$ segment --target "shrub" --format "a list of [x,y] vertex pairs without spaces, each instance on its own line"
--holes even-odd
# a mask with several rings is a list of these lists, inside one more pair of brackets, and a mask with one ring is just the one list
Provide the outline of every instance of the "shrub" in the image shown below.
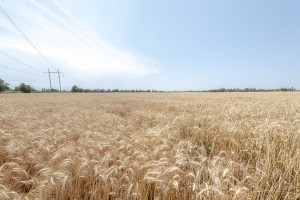
[[6,90],[10,90],[9,85],[8,83],[5,83],[5,81],[1,79],[0,80],[0,93]]
[[75,85],[74,85],[71,90],[71,92],[82,92],[82,89]]
[[35,91],[34,88],[33,88],[29,85],[24,84],[26,83],[21,83],[19,86],[15,87],[15,91],[20,91],[24,93],[29,93]]

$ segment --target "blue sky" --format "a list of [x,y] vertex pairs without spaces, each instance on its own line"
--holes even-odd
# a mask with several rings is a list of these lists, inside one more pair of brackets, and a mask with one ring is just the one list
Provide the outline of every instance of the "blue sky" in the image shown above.
[[[55,70],[59,68],[65,74],[62,78],[62,89],[69,89],[75,84],[82,88],[127,89],[192,90],[201,90],[221,88],[244,88],[248,87],[265,88],[295,87],[300,89],[300,1],[294,0],[281,1],[277,0],[208,0],[173,1],[169,0],[118,0],[105,1],[99,0],[13,0],[0,0],[0,5],[13,19],[54,66]],[[38,89],[49,88],[48,78],[42,72],[54,69],[49,66],[14,28],[0,12],[0,77],[8,82],[13,87],[22,82],[28,83]],[[35,70],[12,60],[8,55],[34,67]],[[58,89],[57,76],[53,76],[53,87]]]

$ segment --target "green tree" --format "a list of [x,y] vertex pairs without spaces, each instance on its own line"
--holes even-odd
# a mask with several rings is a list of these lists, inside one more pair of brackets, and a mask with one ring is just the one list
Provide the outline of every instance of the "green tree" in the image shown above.
[[79,86],[74,85],[71,90],[71,92],[83,92],[83,89],[78,87]]
[[20,91],[24,93],[29,93],[34,91],[36,90],[29,85],[24,84],[26,83],[21,83],[19,86],[15,87],[15,91]]
[[0,93],[6,90],[10,90],[9,85],[9,84],[4,81],[5,80],[0,79]]

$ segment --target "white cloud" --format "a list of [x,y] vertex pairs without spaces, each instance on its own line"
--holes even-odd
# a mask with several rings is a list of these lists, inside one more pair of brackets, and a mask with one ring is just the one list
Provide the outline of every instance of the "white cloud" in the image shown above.
[[[132,78],[139,77],[160,72],[155,67],[155,61],[145,56],[137,55],[122,49],[116,47],[103,40],[98,34],[93,31],[93,27],[86,27],[68,10],[56,0],[53,0],[51,6],[45,6],[35,0],[31,0],[28,9],[13,10],[23,20],[21,21],[26,28],[26,32],[39,49],[44,53],[49,60],[60,64],[62,70],[71,70],[79,76],[84,75],[94,77],[106,76]],[[29,47],[24,39],[12,32],[13,30],[6,24],[1,27],[9,32],[0,31],[1,38],[0,41],[0,47],[5,48],[12,48],[27,53],[31,53],[37,55],[33,48]]]

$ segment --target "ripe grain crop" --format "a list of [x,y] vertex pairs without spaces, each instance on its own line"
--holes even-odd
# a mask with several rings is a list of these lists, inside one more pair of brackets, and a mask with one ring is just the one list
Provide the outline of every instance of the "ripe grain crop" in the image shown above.
[[300,199],[300,92],[287,93],[268,93],[129,93],[90,94],[0,94],[0,199],[164,199]]

